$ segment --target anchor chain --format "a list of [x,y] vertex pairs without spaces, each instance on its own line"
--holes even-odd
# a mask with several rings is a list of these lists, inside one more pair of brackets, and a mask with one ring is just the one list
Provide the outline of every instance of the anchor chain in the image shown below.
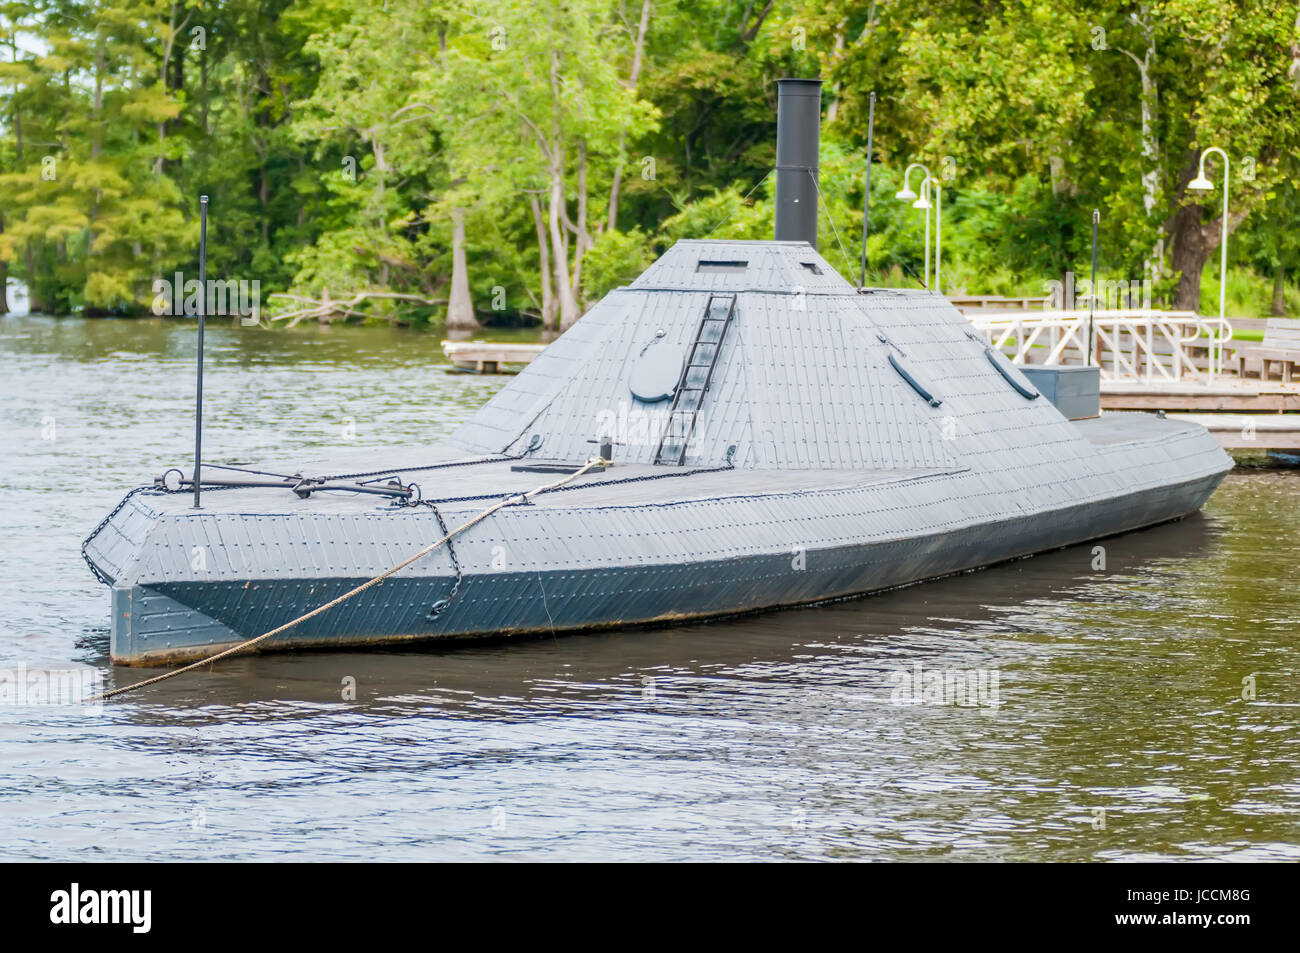
[[459,560],[455,552],[447,526],[435,503],[429,502],[427,504],[435,516],[441,531],[447,539],[447,548],[455,574],[454,584],[449,594],[445,597],[433,603],[426,617],[429,620],[433,620],[448,608],[457,594],[461,584],[463,576]]
[[130,490],[116,506],[96,527],[83,541],[81,547],[81,555],[94,576],[100,583],[111,586],[113,582],[101,572],[88,555],[88,547],[95,538],[127,504],[135,495],[143,491],[156,491],[156,487],[145,485]]

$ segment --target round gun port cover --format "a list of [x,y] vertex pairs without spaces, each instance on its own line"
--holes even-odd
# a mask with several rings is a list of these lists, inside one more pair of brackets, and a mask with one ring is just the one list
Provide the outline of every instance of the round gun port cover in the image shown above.
[[1040,393],[1022,372],[1013,364],[998,350],[991,346],[987,346],[984,351],[989,361],[1008,382],[1024,397],[1031,400],[1039,397]]
[[670,399],[676,390],[681,373],[684,356],[684,349],[665,343],[657,343],[646,348],[634,361],[629,378],[629,387],[633,396],[638,400],[648,404]]
[[888,355],[888,360],[898,374],[932,407],[937,407],[942,404],[942,400],[935,397],[929,389],[921,383],[913,369],[891,351]]

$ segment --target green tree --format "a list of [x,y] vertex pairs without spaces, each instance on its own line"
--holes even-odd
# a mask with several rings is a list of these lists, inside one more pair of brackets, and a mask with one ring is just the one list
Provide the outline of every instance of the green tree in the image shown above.
[[[887,5],[843,0],[804,9],[839,93],[837,114],[855,143],[864,138],[866,96],[883,75],[891,78],[877,113],[882,152],[894,164],[916,156],[932,164],[952,155],[959,174],[957,188],[984,183],[1002,193],[1032,175],[1058,198],[1042,210],[1077,256],[1083,250],[1086,216],[1092,206],[1104,208],[1110,256],[1159,275],[1168,261],[1175,307],[1196,308],[1203,265],[1218,243],[1217,196],[1199,197],[1186,193],[1202,147],[1219,143],[1236,159],[1251,159],[1255,178],[1234,182],[1231,230],[1259,206],[1278,174],[1278,159],[1300,147],[1300,119],[1294,84],[1294,11],[1244,0],[1193,3],[1187,0],[1139,3],[1002,0],[993,4],[953,1],[936,4],[905,0]],[[837,31],[850,39],[836,50]]]
[[544,325],[566,329],[581,313],[583,259],[608,220],[594,211],[593,196],[608,196],[627,141],[654,125],[655,109],[636,94],[621,71],[626,35],[610,27],[610,7],[602,0],[551,0],[537,5],[512,4],[484,14],[467,4],[448,11],[457,26],[438,65],[418,77],[428,90],[422,101],[444,103],[441,125],[453,177],[489,208],[527,202],[535,228]]

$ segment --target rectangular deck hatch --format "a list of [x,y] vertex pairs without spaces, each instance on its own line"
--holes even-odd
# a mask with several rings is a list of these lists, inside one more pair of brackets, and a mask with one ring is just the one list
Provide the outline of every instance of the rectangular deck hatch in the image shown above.
[[698,260],[696,273],[715,274],[723,274],[742,273],[747,270],[748,262],[741,260]]

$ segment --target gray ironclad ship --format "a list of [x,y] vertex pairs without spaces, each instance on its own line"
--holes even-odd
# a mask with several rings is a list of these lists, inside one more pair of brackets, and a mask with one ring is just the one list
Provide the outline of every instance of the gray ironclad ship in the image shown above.
[[[98,577],[112,588],[112,658],[122,664],[152,664],[199,658],[272,630],[394,566],[496,503],[511,501],[455,539],[370,589],[259,646],[263,649],[320,648],[572,630],[715,617],[842,598],[934,578],[1175,519],[1199,509],[1233,464],[1201,426],[1142,414],[1097,414],[1095,374],[1062,374],[1045,397],[1028,375],[999,355],[942,296],[929,292],[854,288],[816,252],[816,86],[805,81],[782,81],[778,140],[777,241],[679,241],[629,286],[611,292],[441,445],[379,454],[365,470],[328,463],[259,467],[261,474],[205,469],[203,507],[194,509],[182,472],[130,494],[85,542],[83,552]],[[519,495],[575,471],[595,455],[610,461],[557,488],[522,500]]]

